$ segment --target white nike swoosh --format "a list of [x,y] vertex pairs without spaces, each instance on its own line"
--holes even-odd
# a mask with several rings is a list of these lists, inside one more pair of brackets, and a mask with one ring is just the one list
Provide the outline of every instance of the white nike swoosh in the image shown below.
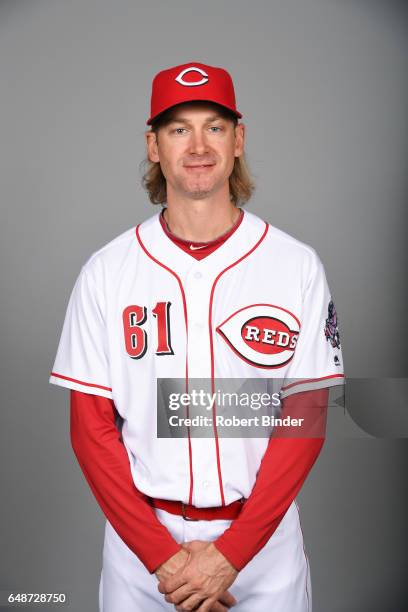
[[204,248],[209,245],[196,246],[190,245],[189,249],[190,248],[192,250],[196,250]]

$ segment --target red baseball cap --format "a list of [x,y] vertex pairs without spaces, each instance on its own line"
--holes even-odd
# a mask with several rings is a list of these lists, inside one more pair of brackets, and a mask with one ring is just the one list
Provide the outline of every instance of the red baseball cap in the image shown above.
[[196,100],[213,102],[225,107],[234,113],[239,118],[243,117],[236,108],[235,92],[231,76],[225,69],[194,62],[190,62],[161,71],[154,78],[152,83],[151,106],[150,117],[146,123],[150,125],[157,116],[172,106],[182,103]]

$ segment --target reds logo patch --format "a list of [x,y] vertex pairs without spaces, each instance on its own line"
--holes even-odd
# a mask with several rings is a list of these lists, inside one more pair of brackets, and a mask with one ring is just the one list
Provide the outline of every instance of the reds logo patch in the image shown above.
[[278,368],[287,364],[293,357],[301,327],[298,318],[287,310],[275,305],[265,304],[255,304],[243,308],[232,314],[222,323],[216,329],[236,354],[247,363],[262,368]]

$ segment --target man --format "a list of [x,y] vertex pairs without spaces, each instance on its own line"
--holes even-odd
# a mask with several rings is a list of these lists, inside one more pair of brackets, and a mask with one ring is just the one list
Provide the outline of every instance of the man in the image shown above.
[[[146,134],[148,168],[143,180],[152,203],[162,205],[162,210],[93,253],[83,267],[71,295],[50,383],[71,388],[71,442],[85,476],[107,519],[99,594],[101,612],[175,610],[225,611],[231,607],[243,611],[311,612],[310,575],[295,498],[323,446],[329,387],[344,382],[340,342],[328,342],[327,320],[334,308],[321,261],[313,249],[238,206],[250,199],[253,188],[244,156],[245,128],[237,109],[232,78],[224,69],[193,62],[161,71],[153,80],[150,117]],[[223,435],[217,424],[222,406],[215,399],[218,381],[231,379],[278,386],[281,415],[308,425],[298,432],[295,425],[272,427],[265,436],[258,427],[251,435]],[[213,394],[210,413],[211,437],[197,436],[188,421],[184,436],[163,436],[160,427],[169,405],[158,403],[164,388],[160,381],[182,381],[187,395],[196,379],[208,380]],[[185,413],[188,419],[192,405],[190,393]]]

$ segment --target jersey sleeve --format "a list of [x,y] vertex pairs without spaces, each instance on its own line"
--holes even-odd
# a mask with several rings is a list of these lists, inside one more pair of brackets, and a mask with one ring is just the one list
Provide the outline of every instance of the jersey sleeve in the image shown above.
[[303,296],[300,331],[293,359],[290,363],[281,390],[282,399],[294,393],[345,384],[344,371],[337,312],[334,303],[327,281],[323,264],[314,250],[309,274]]
[[111,525],[131,551],[135,553],[149,572],[154,573],[158,567],[179,551],[182,547],[159,520],[147,496],[135,486],[131,473],[128,455],[121,436],[116,425],[116,409],[114,401],[94,394],[86,394],[76,391],[70,391],[70,430],[72,447],[84,475],[101,509]]
[[318,407],[321,421],[319,437],[283,438],[274,429],[258,471],[255,484],[239,515],[214,543],[216,547],[230,562],[240,572],[266,544],[278,528],[290,506],[301,489],[319,455],[324,443],[329,392],[327,388],[318,390],[294,394],[284,401],[283,416],[296,413],[305,414],[310,408],[314,409]]
[[97,288],[94,280],[86,265],[83,266],[72,291],[68,304],[62,331],[53,368],[49,379],[50,383],[82,392],[96,394],[112,399],[112,386],[110,381],[109,362],[105,316],[105,308],[102,290]]

